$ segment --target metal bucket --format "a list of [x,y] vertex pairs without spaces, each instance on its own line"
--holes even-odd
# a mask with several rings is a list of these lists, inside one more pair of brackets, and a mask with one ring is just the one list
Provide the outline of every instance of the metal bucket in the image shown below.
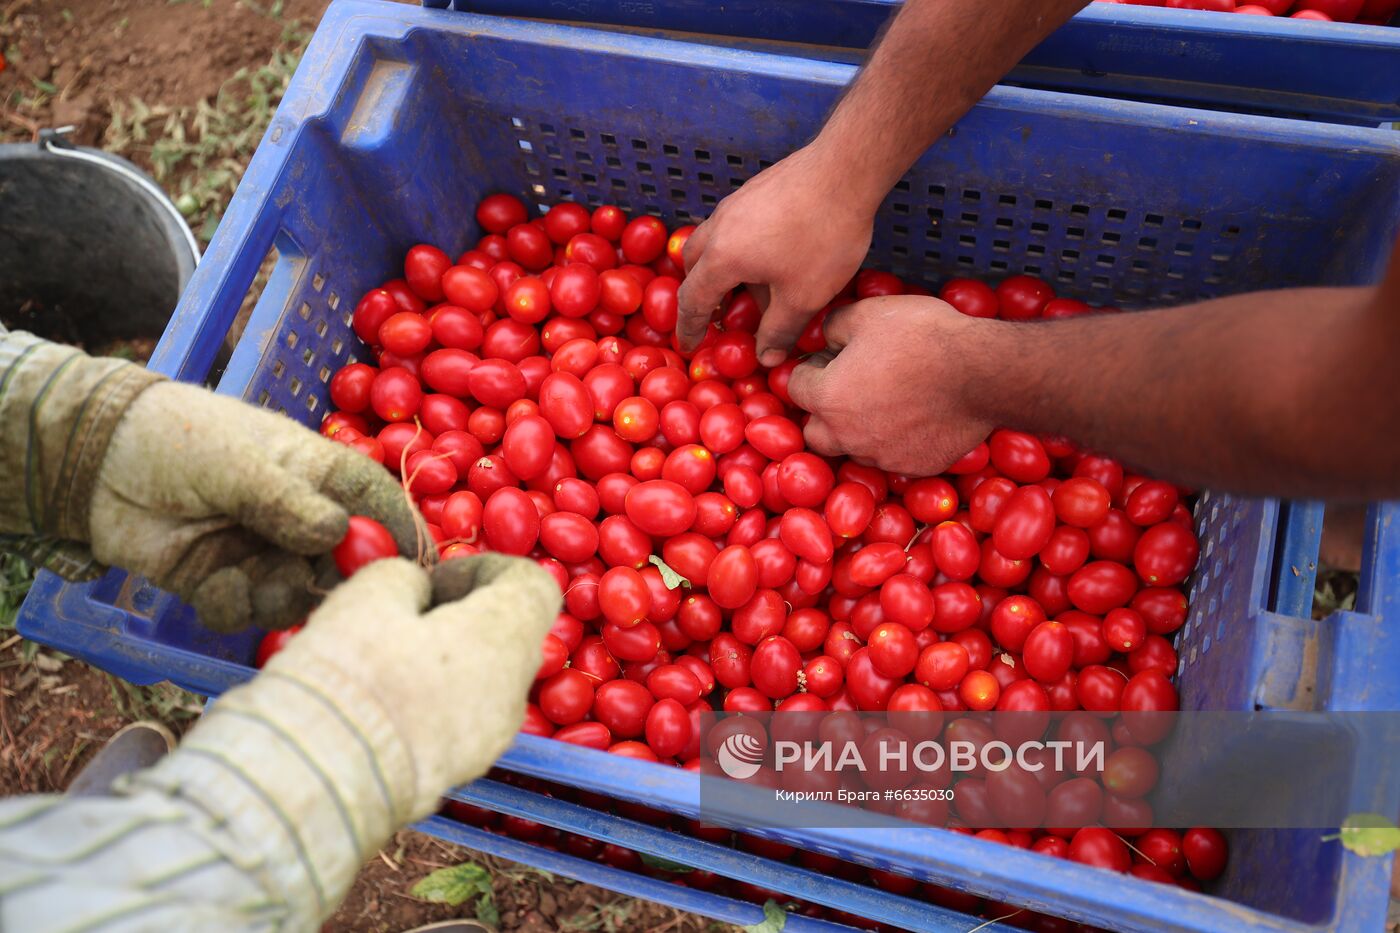
[[176,208],[150,178],[126,160],[97,150],[70,146],[54,133],[46,133],[38,144],[0,144],[0,320],[9,326],[99,352],[115,341],[160,337],[199,257],[199,245]]

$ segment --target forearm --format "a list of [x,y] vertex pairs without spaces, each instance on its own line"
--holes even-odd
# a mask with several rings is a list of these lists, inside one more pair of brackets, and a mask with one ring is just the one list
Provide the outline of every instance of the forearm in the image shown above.
[[113,797],[19,798],[0,804],[0,929],[39,931],[82,928],[116,912],[145,929],[315,930],[343,897],[361,864],[402,824],[417,815],[407,794],[415,779],[409,753],[376,699],[325,664],[313,671],[267,676],[227,694],[171,755],[152,768],[120,780]]
[[1317,288],[1255,293],[1154,312],[1086,317],[1027,325],[998,323],[979,355],[970,387],[971,403],[992,421],[1025,430],[1066,435],[1085,445],[1184,484],[1255,494],[1359,500],[1400,495],[1400,372],[1389,358],[1397,344],[1396,311],[1376,302],[1374,289]]
[[875,48],[868,62],[811,147],[834,171],[848,195],[873,209],[921,153],[960,118],[1037,43],[1084,6],[1088,0],[922,0],[908,0]]
[[0,801],[0,929],[39,932],[108,929],[220,930],[237,933],[278,930],[291,914],[261,876],[261,870],[228,844],[227,835],[217,830],[195,803],[153,792],[121,797],[20,796]]

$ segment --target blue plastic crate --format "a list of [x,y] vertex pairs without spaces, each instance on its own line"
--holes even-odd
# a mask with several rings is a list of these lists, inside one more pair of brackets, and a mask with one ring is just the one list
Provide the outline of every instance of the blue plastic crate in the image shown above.
[[[427,239],[455,251],[475,240],[470,208],[488,191],[511,190],[540,205],[567,198],[659,214],[672,223],[704,217],[732,187],[807,139],[854,70],[849,65],[586,29],[351,0],[331,6],[151,364],[189,381],[205,379],[268,251],[276,250],[274,269],[219,383],[220,390],[313,424],[325,414],[329,374],[359,352],[348,321],[357,296],[397,268],[408,245]],[[1134,306],[1165,304],[1263,287],[1366,282],[1377,277],[1400,220],[1400,139],[1391,133],[1005,87],[993,91],[899,183],[879,214],[872,256],[880,266],[933,285],[950,275],[1042,274],[1065,295]],[[1400,708],[1393,671],[1399,645],[1379,628],[1400,571],[1390,508],[1377,515],[1368,581],[1357,610],[1316,624],[1301,617],[1303,587],[1280,569],[1316,559],[1305,506],[1281,514],[1278,502],[1208,496],[1198,514],[1206,550],[1189,628],[1182,636],[1182,696],[1189,708],[1248,708],[1252,705]],[[1360,860],[1310,834],[1234,834],[1236,857],[1218,892],[1246,906],[1067,865],[948,834],[912,829],[897,833],[812,830],[801,843],[1119,930],[1361,929],[1383,916],[1389,860]],[[139,683],[162,679],[212,695],[248,676],[255,636],[216,637],[200,629],[177,602],[117,572],[94,584],[73,587],[42,575],[21,612],[20,631]],[[695,776],[541,740],[522,739],[502,763],[508,768],[681,812],[694,805]],[[929,913],[913,929],[939,929],[944,917]],[[690,858],[689,842],[675,838],[675,858]],[[833,887],[826,898],[844,903],[850,892]],[[1304,529],[1279,542],[1279,527]]]
[[[1030,52],[1005,80],[1022,86],[1367,125],[1400,119],[1400,31],[1393,27],[1316,22],[1120,4],[1093,3]],[[687,33],[701,40],[779,50],[788,43],[804,43],[803,54],[856,62],[903,0],[668,0],[658,3],[612,0],[425,0],[425,5],[496,14],[623,27],[646,32]]]
[[[721,895],[691,888],[573,856],[462,824],[441,816],[436,816],[417,824],[416,829],[487,854],[494,855],[625,894],[735,924],[748,925],[760,923],[764,918],[764,910],[759,906]],[[851,933],[849,926],[792,914],[785,920],[784,933]],[[1007,930],[1001,924],[985,928],[992,931]],[[946,929],[965,931],[967,926]]]

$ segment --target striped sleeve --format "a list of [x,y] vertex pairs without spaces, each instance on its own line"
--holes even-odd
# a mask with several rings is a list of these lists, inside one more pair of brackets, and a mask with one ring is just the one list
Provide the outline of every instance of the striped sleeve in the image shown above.
[[329,666],[312,661],[297,671],[270,671],[223,696],[169,757],[122,780],[111,798],[30,797],[0,801],[0,930],[57,931],[209,929],[242,931],[313,930],[338,906],[362,864],[411,816],[415,768],[390,716],[366,689]]
[[289,907],[270,893],[264,878],[225,849],[213,819],[191,802],[157,792],[141,791],[118,797],[22,797],[0,800],[0,930],[51,931],[129,931],[201,929],[254,933],[283,929]]

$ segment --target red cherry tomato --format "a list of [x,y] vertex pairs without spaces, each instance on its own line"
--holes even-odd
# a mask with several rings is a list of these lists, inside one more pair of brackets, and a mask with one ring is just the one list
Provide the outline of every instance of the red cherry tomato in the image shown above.
[[545,717],[557,725],[570,725],[583,719],[592,707],[595,694],[593,678],[576,668],[565,668],[549,678],[541,685],[538,695],[538,705]]
[[401,367],[393,367],[380,371],[373,379],[370,389],[370,404],[376,414],[385,421],[396,422],[408,422],[417,412],[422,400],[422,392],[417,378]]
[[887,622],[875,627],[868,640],[868,650],[871,663],[880,674],[893,678],[902,678],[913,670],[919,655],[919,649],[914,637],[908,628],[895,622]]
[[579,438],[594,425],[592,397],[580,379],[569,373],[556,372],[545,379],[541,386],[539,402],[541,415],[548,421],[558,437],[565,439]]
[[329,382],[329,392],[332,403],[340,410],[352,413],[360,413],[369,408],[371,400],[370,394],[372,385],[379,371],[376,367],[361,363],[352,363],[338,370]]
[[431,324],[420,314],[409,312],[399,312],[386,319],[379,329],[378,342],[387,351],[405,357],[420,353],[430,344],[433,338]]
[[1048,542],[1039,553],[1039,558],[1044,568],[1051,573],[1060,576],[1069,575],[1083,566],[1089,555],[1090,545],[1089,537],[1082,529],[1062,524],[1053,531]]
[[661,699],[648,712],[644,727],[647,744],[658,757],[664,759],[677,756],[687,747],[692,737],[692,726],[690,717],[683,705],[675,699]]
[[996,293],[988,285],[976,280],[955,278],[948,281],[940,291],[939,297],[962,313],[971,317],[992,318],[997,317],[1000,307]]
[[1055,511],[1049,494],[1039,486],[1030,485],[1019,488],[999,511],[993,531],[993,544],[999,554],[1011,560],[1021,560],[1033,557],[1048,544],[1055,525]]
[[750,671],[754,686],[766,696],[775,699],[782,699],[795,693],[799,684],[798,673],[802,666],[801,656],[792,643],[778,634],[766,638],[754,649],[750,662]]
[[835,475],[826,461],[812,453],[798,452],[789,455],[780,462],[777,478],[778,485],[784,499],[792,505],[809,508],[815,508],[824,504],[835,483]]
[[379,287],[365,294],[355,308],[352,318],[352,326],[357,336],[367,344],[377,345],[379,329],[387,319],[400,310],[391,292]]
[[1008,320],[1022,320],[1039,317],[1047,304],[1054,295],[1053,290],[1044,282],[1031,276],[1017,275],[1005,280],[995,289],[1002,317]]
[[303,628],[303,624],[297,624],[285,629],[269,631],[259,642],[255,657],[255,667],[260,669],[265,666],[272,656],[279,652],[286,646],[293,636]]
[[1126,654],[1131,652],[1143,644],[1147,636],[1146,623],[1140,613],[1128,608],[1114,608],[1106,614],[1103,621],[1103,637],[1113,651]]
[[1138,540],[1133,551],[1132,559],[1139,576],[1150,586],[1167,587],[1175,586],[1183,582],[1196,565],[1200,552],[1198,540],[1193,532],[1174,522],[1164,522],[1146,530]]
[[612,412],[612,423],[619,437],[632,443],[644,443],[656,436],[659,424],[659,413],[655,405],[649,400],[640,396],[632,396],[617,403]]
[[956,687],[966,675],[970,668],[970,660],[967,650],[958,642],[949,641],[935,643],[923,648],[918,657],[914,671],[915,681],[934,690],[950,690]]
[[1073,660],[1074,640],[1071,632],[1066,626],[1056,621],[1045,621],[1036,626],[1026,638],[1022,656],[1028,674],[1042,683],[1051,684],[1061,679],[1070,668]]
[[[548,300],[542,303],[545,314],[533,319],[541,321],[551,308],[569,318],[581,318],[592,312],[599,304],[601,288],[599,275],[591,265],[580,261],[558,269],[548,287]],[[527,320],[511,308],[511,290],[507,291],[507,311],[519,320]],[[513,290],[519,286],[518,282],[511,286]]]
[[1040,440],[1032,435],[1005,429],[994,431],[988,442],[991,462],[1000,472],[1019,483],[1035,483],[1046,478],[1050,470],[1050,461]]
[[522,223],[511,227],[506,234],[506,242],[507,252],[511,259],[527,270],[539,271],[550,265],[554,255],[553,247],[547,235],[540,227],[532,223]]
[[833,553],[833,544],[830,530],[820,516],[809,509],[793,508],[784,512],[780,525],[780,535],[783,542],[793,553],[807,560],[820,564],[831,560]]
[[604,625],[601,632],[604,644],[613,657],[623,662],[634,663],[647,663],[656,658],[660,649],[660,634],[656,626],[645,618],[631,625],[620,625],[611,621]]
[[694,495],[701,495],[713,482],[716,472],[716,467],[714,457],[709,450],[697,444],[683,444],[667,455],[662,471],[662,478],[678,484]]
[[531,498],[524,491],[508,486],[494,490],[486,500],[483,511],[482,525],[487,545],[493,550],[509,554],[525,555],[534,547],[538,539],[540,524],[539,512]]
[[1182,849],[1188,869],[1197,880],[1208,881],[1215,879],[1223,872],[1228,860],[1228,847],[1226,839],[1218,830],[1207,828],[1190,828],[1182,836]]
[[722,608],[736,609],[749,601],[757,589],[758,581],[757,565],[748,549],[738,544],[723,548],[715,557],[708,568],[708,588],[710,597]]
[[1068,585],[1068,596],[1077,609],[1100,616],[1112,609],[1126,605],[1138,588],[1137,576],[1125,566],[1113,561],[1099,560],[1087,564],[1071,576]]
[[1118,711],[1120,707],[1123,690],[1126,681],[1122,674],[1113,669],[1099,665],[1091,665],[1081,669],[1077,680],[1076,691],[1081,706],[1086,710],[1097,712]]
[[935,603],[932,593],[922,581],[910,574],[901,573],[888,578],[881,586],[879,600],[882,612],[886,618],[913,633],[921,632],[932,623],[935,610]]
[[641,483],[628,491],[624,500],[628,518],[641,530],[654,536],[665,537],[678,534],[690,528],[696,517],[695,498],[683,487],[673,482],[658,479]]
[[1158,480],[1146,480],[1139,484],[1128,494],[1124,507],[1125,516],[1136,525],[1149,526],[1168,520],[1180,499],[1176,487],[1171,484]]
[[543,219],[543,226],[546,233],[555,244],[564,245],[576,234],[590,230],[590,215],[587,209],[578,204],[570,202],[562,202],[551,207]]
[[372,518],[351,515],[345,537],[332,551],[332,557],[342,577],[349,578],[362,567],[378,559],[398,556],[399,550],[392,536],[384,526]]
[[456,469],[447,455],[430,450],[414,452],[407,460],[405,467],[406,485],[415,496],[434,495],[445,493],[456,484],[458,477]]
[[444,296],[441,282],[443,275],[452,265],[451,259],[438,248],[425,244],[419,244],[409,249],[405,261],[405,279],[410,289],[418,296],[426,301],[441,301]]
[[833,534],[840,538],[848,539],[856,537],[863,533],[873,517],[876,505],[875,497],[865,485],[852,482],[843,482],[833,488],[827,498],[824,507],[824,517]]
[[476,221],[491,234],[502,234],[514,226],[525,223],[528,217],[525,206],[520,200],[508,194],[498,193],[484,198],[476,208]]
[[1000,684],[992,674],[984,670],[976,669],[966,674],[958,686],[958,697],[969,710],[984,711],[994,709],[999,699],[1001,688]]
[[1057,486],[1052,496],[1057,516],[1064,523],[1082,528],[1089,528],[1101,522],[1109,511],[1111,498],[1107,489],[1094,479],[1085,477],[1073,477],[1064,481]]
[[663,223],[655,217],[643,216],[631,220],[623,230],[620,237],[620,243],[623,254],[628,262],[644,265],[653,261],[662,255],[666,248],[667,232]]

